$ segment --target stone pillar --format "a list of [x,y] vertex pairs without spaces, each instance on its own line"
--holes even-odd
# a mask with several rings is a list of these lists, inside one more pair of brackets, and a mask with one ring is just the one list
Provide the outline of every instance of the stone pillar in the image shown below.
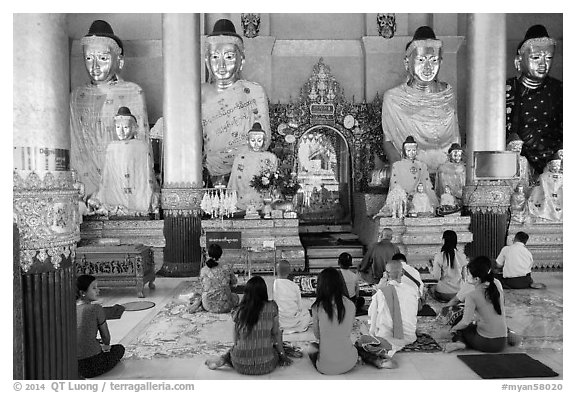
[[469,78],[467,106],[467,184],[464,191],[464,199],[467,209],[471,214],[471,229],[474,239],[468,250],[470,256],[484,255],[494,259],[505,244],[510,194],[510,188],[501,181],[475,181],[473,161],[475,151],[503,151],[505,147],[505,113],[506,27],[506,14],[470,14],[468,22],[468,62]]
[[163,14],[163,55],[164,77],[164,141],[165,145],[164,166],[164,183],[162,191],[162,207],[164,211],[164,234],[166,241],[164,252],[164,264],[158,274],[166,276],[190,276],[199,274],[201,258],[200,238],[201,222],[199,214],[202,195],[202,143],[200,78],[202,62],[200,43],[200,14]]
[[69,132],[69,53],[65,14],[14,14],[13,35],[13,68],[14,72],[13,101],[13,215],[19,231],[19,257],[21,290],[14,296],[21,296],[24,361],[23,378],[28,379],[75,379],[77,375],[76,342],[76,319],[73,263],[76,245],[80,238],[78,203],[78,192],[74,187],[74,180],[69,168],[70,137]]

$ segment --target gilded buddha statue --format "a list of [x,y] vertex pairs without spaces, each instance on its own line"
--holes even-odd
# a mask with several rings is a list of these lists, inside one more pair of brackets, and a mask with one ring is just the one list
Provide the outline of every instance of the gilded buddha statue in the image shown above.
[[129,107],[138,124],[134,137],[149,144],[149,132],[148,119],[144,94],[141,88],[137,84],[123,80],[119,74],[124,65],[124,50],[122,41],[115,35],[110,25],[102,20],[96,20],[91,25],[87,35],[80,40],[84,57],[84,63],[91,83],[75,88],[70,97],[71,167],[77,171],[78,178],[85,186],[85,192],[88,197],[94,193],[100,184],[106,149],[109,143],[118,139],[115,130],[114,118],[119,107]]
[[[249,205],[254,205],[257,210],[261,210],[263,207],[264,196],[262,192],[256,189],[252,183],[255,176],[259,176],[265,174],[273,175],[277,170],[278,166],[278,159],[272,152],[265,151],[266,141],[266,135],[270,134],[264,130],[260,123],[256,122],[248,132],[246,136],[248,149],[239,153],[234,160],[228,184],[228,188],[236,191],[238,196],[237,207],[241,210],[246,210]],[[268,178],[263,183],[267,182],[272,182],[272,179]]]
[[458,143],[453,143],[448,150],[448,161],[439,166],[436,177],[435,189],[438,196],[440,197],[445,190],[447,185],[449,187],[453,196],[460,200],[462,199],[462,192],[466,182],[466,166],[462,159],[463,150]]
[[271,138],[268,101],[265,91],[259,84],[241,79],[241,70],[245,60],[243,39],[238,35],[232,22],[227,19],[220,19],[214,24],[213,32],[206,37],[205,62],[209,72],[210,79],[209,83],[202,84],[201,93],[205,165],[212,179],[213,183],[222,179],[227,179],[231,172],[235,157],[241,152],[247,152],[246,140],[248,132],[254,123],[258,122],[262,127],[265,135],[263,148],[267,149],[270,144]]
[[555,52],[556,41],[548,36],[546,28],[541,25],[535,25],[528,29],[522,42],[518,45],[517,54],[514,59],[515,68],[521,76],[511,78],[506,81],[506,128],[507,136],[515,132],[523,142],[521,154],[526,158],[537,176],[543,172],[547,164],[562,145],[563,141],[563,87],[562,82],[548,75],[551,68]]
[[136,119],[128,107],[120,107],[114,119],[118,140],[110,142],[106,150],[104,167],[99,187],[90,199],[91,206],[95,206],[97,211],[103,208],[110,215],[120,215],[131,216],[146,215],[158,209],[159,189],[153,170],[153,159],[151,155],[150,146],[144,141],[133,138],[138,128]]
[[403,144],[404,159],[393,163],[390,181],[390,190],[394,189],[398,184],[408,195],[413,195],[416,191],[418,185],[422,184],[422,192],[427,195],[432,206],[434,207],[438,206],[438,199],[432,188],[428,169],[426,164],[417,160],[418,148],[418,144],[412,136],[408,136]]
[[540,176],[538,181],[538,185],[533,188],[528,201],[528,207],[530,216],[550,221],[560,222],[563,221],[563,174],[561,169],[562,161],[558,154],[555,154],[548,163],[544,171]]
[[407,44],[405,53],[404,64],[409,77],[407,81],[385,92],[383,97],[382,116],[382,127],[384,134],[384,148],[389,161],[393,163],[401,159],[402,147],[404,141],[408,135],[412,135],[419,146],[418,160],[426,164],[430,173],[436,173],[438,167],[447,160],[446,154],[452,143],[459,143],[460,139],[456,110],[455,91],[450,85],[437,79],[442,59],[442,41],[438,40],[430,27],[422,26],[417,29],[412,40]]

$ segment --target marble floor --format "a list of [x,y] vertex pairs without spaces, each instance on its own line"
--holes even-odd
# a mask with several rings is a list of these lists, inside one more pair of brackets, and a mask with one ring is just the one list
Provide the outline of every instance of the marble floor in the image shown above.
[[[388,370],[379,370],[367,365],[357,366],[349,373],[337,376],[326,376],[318,373],[307,358],[295,359],[291,366],[277,369],[268,375],[260,376],[247,376],[238,374],[231,369],[209,370],[204,364],[206,356],[199,355],[185,358],[156,357],[147,359],[130,357],[124,360],[113,370],[99,378],[106,380],[139,380],[143,379],[162,380],[225,381],[230,380],[246,381],[255,380],[330,380],[334,381],[343,380],[369,381],[378,380],[410,380],[473,381],[481,378],[457,358],[457,354],[474,353],[474,351],[465,350],[453,353],[436,352],[432,353],[397,353],[395,357],[399,365],[398,369]],[[563,279],[563,272],[536,272],[534,276],[535,281],[545,283],[547,288],[543,290],[534,290],[537,298],[553,297],[561,301],[553,306],[540,305],[533,311],[538,314],[538,324],[534,323],[530,312],[512,313],[508,317],[509,325],[518,332],[533,337],[533,342],[523,348],[509,347],[506,352],[525,352],[550,367],[560,375],[554,379],[563,379],[563,344],[562,333],[563,315],[557,315],[562,313]],[[145,289],[146,299],[138,299],[133,291],[118,289],[102,290],[101,295],[104,306],[139,300],[150,300],[155,303],[155,307],[141,311],[125,311],[121,319],[108,321],[113,341],[128,346],[165,305],[172,300],[174,295],[183,282],[194,280],[190,278],[165,278],[159,277],[156,281],[156,290]],[[216,337],[221,334],[228,341],[232,331],[212,331],[205,334]],[[524,293],[525,301],[531,302],[531,295]],[[286,341],[301,341],[288,337],[284,336]],[[267,276],[266,281],[271,283],[273,277]]]

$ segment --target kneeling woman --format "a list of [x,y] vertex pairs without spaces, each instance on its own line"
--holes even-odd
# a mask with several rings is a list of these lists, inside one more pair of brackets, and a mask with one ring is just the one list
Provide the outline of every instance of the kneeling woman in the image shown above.
[[345,295],[346,288],[341,274],[334,268],[330,267],[325,269],[319,274],[317,284],[317,297],[312,306],[313,333],[319,342],[318,351],[309,353],[310,358],[319,372],[325,374],[342,374],[348,372],[356,365],[358,358],[358,353],[350,339],[356,312],[355,304]]
[[[78,372],[81,377],[88,378],[92,378],[101,375],[115,367],[116,365],[124,355],[125,349],[121,344],[117,344],[110,346],[111,337],[107,324],[104,309],[100,304],[93,304],[92,302],[98,299],[99,293],[96,278],[91,275],[82,275],[77,278],[77,303],[76,307],[77,317],[77,344]],[[102,344],[97,340],[96,336],[99,331]]]
[[469,348],[484,352],[499,352],[506,348],[508,332],[504,307],[504,299],[502,285],[492,274],[490,261],[487,257],[478,256],[466,266],[470,275],[469,282],[474,285],[474,290],[466,295],[465,300],[464,313],[461,321],[452,327],[451,331],[454,335],[452,343],[447,344],[445,351],[449,352],[459,349]]
[[283,348],[282,333],[279,327],[279,315],[276,303],[268,300],[267,286],[263,278],[259,276],[253,276],[246,284],[243,297],[238,307],[233,313],[233,319],[235,323],[233,340],[235,344],[226,354],[217,358],[207,360],[206,364],[211,370],[228,364],[241,374],[258,375],[270,373],[278,366],[290,365],[292,361],[285,355]]

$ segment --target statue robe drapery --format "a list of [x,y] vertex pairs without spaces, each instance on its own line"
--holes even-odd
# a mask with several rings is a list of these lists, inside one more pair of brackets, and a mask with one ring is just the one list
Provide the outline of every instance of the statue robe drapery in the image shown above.
[[255,152],[249,151],[245,153],[239,153],[236,157],[233,164],[229,182],[228,183],[228,188],[237,191],[238,200],[237,205],[238,209],[245,210],[249,204],[254,203],[257,209],[263,208],[263,195],[255,189],[250,184],[255,175],[259,175],[265,170],[269,170],[274,173],[278,168],[277,158],[273,153],[264,151]]

